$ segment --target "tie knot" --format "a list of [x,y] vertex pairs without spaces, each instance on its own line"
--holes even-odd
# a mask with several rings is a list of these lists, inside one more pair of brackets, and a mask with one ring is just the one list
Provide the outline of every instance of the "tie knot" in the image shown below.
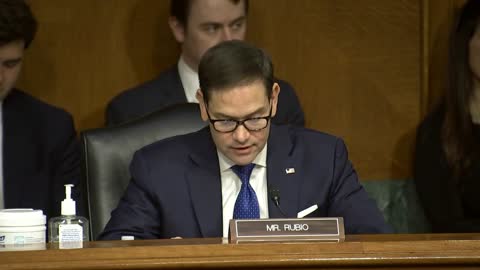
[[241,180],[243,182],[241,183],[248,182],[253,169],[255,166],[255,164],[254,163],[250,163],[250,164],[242,166],[238,165],[232,166],[231,168],[237,175]]

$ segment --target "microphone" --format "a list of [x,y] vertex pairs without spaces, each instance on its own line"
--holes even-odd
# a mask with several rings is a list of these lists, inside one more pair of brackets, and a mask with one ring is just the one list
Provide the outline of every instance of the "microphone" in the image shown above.
[[271,186],[269,186],[269,188],[268,192],[270,197],[280,212],[284,217],[288,217],[287,216],[283,210],[281,209],[280,204],[280,190],[275,188]]

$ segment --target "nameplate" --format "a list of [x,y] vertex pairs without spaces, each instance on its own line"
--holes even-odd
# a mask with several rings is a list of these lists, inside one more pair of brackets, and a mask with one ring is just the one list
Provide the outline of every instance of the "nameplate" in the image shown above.
[[238,243],[244,241],[329,241],[341,242],[345,239],[343,217],[329,217],[327,218],[299,218],[277,219],[248,219],[230,220],[230,226],[229,243]]

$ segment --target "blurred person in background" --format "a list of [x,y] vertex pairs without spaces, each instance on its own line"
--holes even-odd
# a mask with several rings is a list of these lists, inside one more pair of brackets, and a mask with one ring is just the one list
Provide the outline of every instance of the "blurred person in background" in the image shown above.
[[[195,95],[199,88],[198,67],[202,55],[211,47],[223,41],[232,40],[244,40],[247,29],[247,19],[249,4],[248,0],[170,0],[170,12],[169,25],[174,37],[181,47],[181,55],[177,64],[162,73],[152,80],[121,93],[109,102],[106,112],[106,122],[108,126],[120,124],[174,104],[187,102],[198,103]],[[304,114],[295,91],[287,82],[276,79],[277,82],[282,90],[279,99],[278,114],[271,120],[277,124],[289,124],[301,126],[305,124]]]
[[480,232],[480,79],[480,0],[470,0],[462,8],[451,31],[448,68],[449,80],[444,97],[440,104],[426,117],[417,130],[414,177],[419,198],[431,223],[433,232],[443,233]]
[[22,0],[0,0],[0,132],[0,137],[2,141],[0,155],[0,208],[26,208],[41,209],[48,218],[60,215],[60,208],[61,202],[65,196],[64,185],[68,183],[76,186],[73,193],[73,197],[77,202],[78,213],[83,213],[83,201],[80,197],[80,150],[72,117],[69,113],[46,103],[16,88],[15,85],[21,71],[25,52],[33,40],[37,29],[37,23],[28,5]]

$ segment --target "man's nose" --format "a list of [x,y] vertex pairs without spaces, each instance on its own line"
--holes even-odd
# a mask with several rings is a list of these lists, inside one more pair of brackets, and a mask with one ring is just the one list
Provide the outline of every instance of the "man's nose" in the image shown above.
[[250,132],[246,129],[244,125],[240,125],[234,130],[233,135],[234,139],[240,143],[243,143],[247,141],[250,135]]
[[224,27],[222,31],[222,41],[229,41],[233,39],[233,37],[232,30],[228,27]]

